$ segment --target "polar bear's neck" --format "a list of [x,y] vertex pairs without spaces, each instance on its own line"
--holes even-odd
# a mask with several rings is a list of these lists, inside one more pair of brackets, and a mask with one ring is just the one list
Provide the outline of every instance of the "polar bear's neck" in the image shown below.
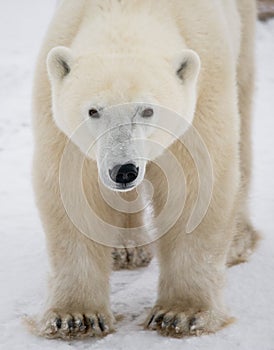
[[178,29],[171,18],[170,12],[168,8],[161,6],[153,6],[153,11],[151,10],[149,1],[134,1],[126,2],[115,0],[109,0],[102,6],[96,5],[97,1],[92,1],[87,7],[86,13],[77,35],[72,44],[72,49],[81,54],[86,54],[91,52],[95,52],[101,54],[144,54],[147,50],[163,57],[170,57],[185,47],[185,45]]

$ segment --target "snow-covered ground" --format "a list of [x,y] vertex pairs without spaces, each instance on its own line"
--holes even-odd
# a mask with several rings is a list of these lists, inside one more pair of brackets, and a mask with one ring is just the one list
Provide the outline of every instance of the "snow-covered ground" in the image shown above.
[[258,25],[257,42],[257,91],[255,99],[255,114],[253,131],[254,147],[254,178],[251,196],[251,205],[253,221],[265,237],[258,250],[252,257],[250,262],[233,268],[228,271],[228,281],[226,291],[226,298],[232,314],[239,319],[236,323],[215,335],[179,340],[163,338],[152,332],[143,331],[140,324],[156,297],[157,271],[157,263],[154,261],[149,268],[136,271],[114,272],[112,278],[112,302],[114,311],[126,316],[118,325],[118,329],[116,333],[99,340],[92,339],[76,342],[51,341],[34,337],[28,333],[22,324],[21,319],[24,314],[35,314],[42,306],[46,293],[46,282],[48,267],[44,236],[34,203],[31,185],[30,171],[32,151],[32,138],[30,124],[30,104],[32,75],[37,51],[55,6],[55,0],[10,0],[1,2],[0,27],[0,161],[1,166],[0,197],[1,202],[0,213],[0,281],[1,285],[0,298],[0,348],[9,350],[22,349],[34,350],[41,349],[115,349],[166,349],[170,350],[207,349],[274,350],[274,205],[274,77],[274,21]]

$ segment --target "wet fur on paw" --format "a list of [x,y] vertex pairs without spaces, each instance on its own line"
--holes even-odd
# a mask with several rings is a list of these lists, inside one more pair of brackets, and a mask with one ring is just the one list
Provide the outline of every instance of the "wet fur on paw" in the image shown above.
[[130,248],[116,248],[112,251],[113,263],[113,270],[126,269],[135,269],[140,267],[144,267],[148,266],[153,257],[152,251],[151,247],[147,246],[140,246],[142,247]]
[[103,337],[114,331],[113,327],[114,317],[103,313],[93,312],[87,312],[83,313],[79,312],[68,312],[60,310],[49,310],[41,320],[37,322],[33,320],[26,320],[27,325],[31,332],[37,335],[51,339],[60,338],[65,340],[92,337]]
[[153,330],[164,336],[169,336],[179,338],[190,336],[199,336],[216,332],[234,321],[234,319],[222,313],[211,310],[206,310],[204,311],[191,309],[185,310],[175,307],[166,308],[161,306],[155,306],[151,311],[145,323],[145,329]]

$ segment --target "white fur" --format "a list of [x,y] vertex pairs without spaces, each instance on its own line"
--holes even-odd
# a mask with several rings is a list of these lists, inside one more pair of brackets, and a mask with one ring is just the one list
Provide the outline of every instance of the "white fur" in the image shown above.
[[[128,213],[117,211],[105,202],[100,192],[100,182],[111,190],[118,190],[109,180],[108,171],[117,163],[135,161],[141,170],[134,186],[140,185],[145,175],[154,187],[154,195],[149,203],[150,223],[156,235],[166,228],[167,232],[157,243],[160,271],[158,300],[148,319],[147,325],[166,335],[180,336],[214,332],[230,322],[223,300],[222,293],[226,263],[232,264],[244,259],[247,250],[254,247],[257,236],[249,221],[246,203],[250,173],[250,144],[249,131],[253,85],[253,50],[255,7],[253,0],[173,0],[129,0],[71,0],[61,2],[52,21],[38,60],[34,90],[34,126],[35,136],[34,183],[37,202],[47,237],[52,269],[52,275],[48,310],[42,320],[40,333],[49,337],[69,337],[91,335],[103,335],[113,328],[113,318],[109,305],[109,291],[108,280],[111,267],[111,258],[109,248],[88,239],[79,227],[86,227],[86,235],[100,242],[110,242],[116,245],[113,234],[118,232],[119,246],[132,244],[134,227],[142,227],[145,216],[142,212]],[[70,317],[78,320],[89,314],[97,326],[93,329],[90,324],[84,329],[70,329],[67,324]],[[66,197],[77,223],[71,221],[64,207],[59,180],[67,186]],[[188,234],[187,223],[191,217],[204,214],[192,233]],[[142,119],[140,111],[147,106],[155,108],[154,115],[149,121]],[[73,192],[79,184],[85,194],[86,202],[76,201]],[[170,153],[175,157],[185,176],[169,167]],[[84,204],[89,206],[104,225],[82,213]],[[99,120],[88,117],[89,108],[98,108],[101,114]],[[147,158],[155,160],[167,170],[168,180],[154,163],[147,162]],[[109,330],[99,330],[99,317],[104,319]],[[60,164],[65,151],[67,158],[62,168],[63,178],[59,178]],[[133,190],[123,195],[131,202],[137,193]],[[177,212],[181,213],[174,224],[168,227],[169,221]],[[136,245],[147,243],[144,235],[137,239]],[[185,61],[185,66],[180,77],[176,73]],[[55,322],[60,317],[63,327],[59,330]],[[208,152],[210,163],[205,155],[202,149]],[[66,147],[69,137],[73,141]],[[83,175],[79,181],[79,168]],[[213,165],[209,172],[208,164]]]

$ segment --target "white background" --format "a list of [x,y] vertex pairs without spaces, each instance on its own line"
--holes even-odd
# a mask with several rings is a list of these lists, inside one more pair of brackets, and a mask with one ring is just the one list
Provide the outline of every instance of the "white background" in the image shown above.
[[46,294],[46,283],[48,267],[44,236],[34,203],[30,173],[32,152],[31,115],[30,111],[32,76],[36,57],[42,38],[55,7],[55,0],[12,0],[6,1],[0,0],[0,177],[0,288],[0,348],[9,350],[22,349],[34,350],[41,349],[165,349],[204,349],[274,350],[274,186],[274,20],[265,24],[259,23],[257,31],[257,75],[253,131],[254,149],[254,180],[250,199],[253,221],[262,233],[264,238],[250,262],[233,268],[227,272],[228,280],[226,291],[226,298],[232,314],[238,319],[236,323],[214,335],[179,340],[163,338],[155,333],[144,331],[140,325],[156,297],[158,263],[154,260],[149,268],[131,272],[125,271],[112,273],[112,298],[113,311],[125,315],[124,320],[117,324],[117,332],[100,340],[90,339],[78,342],[48,341],[29,334],[23,326],[21,319],[24,314],[36,314],[42,307]]

